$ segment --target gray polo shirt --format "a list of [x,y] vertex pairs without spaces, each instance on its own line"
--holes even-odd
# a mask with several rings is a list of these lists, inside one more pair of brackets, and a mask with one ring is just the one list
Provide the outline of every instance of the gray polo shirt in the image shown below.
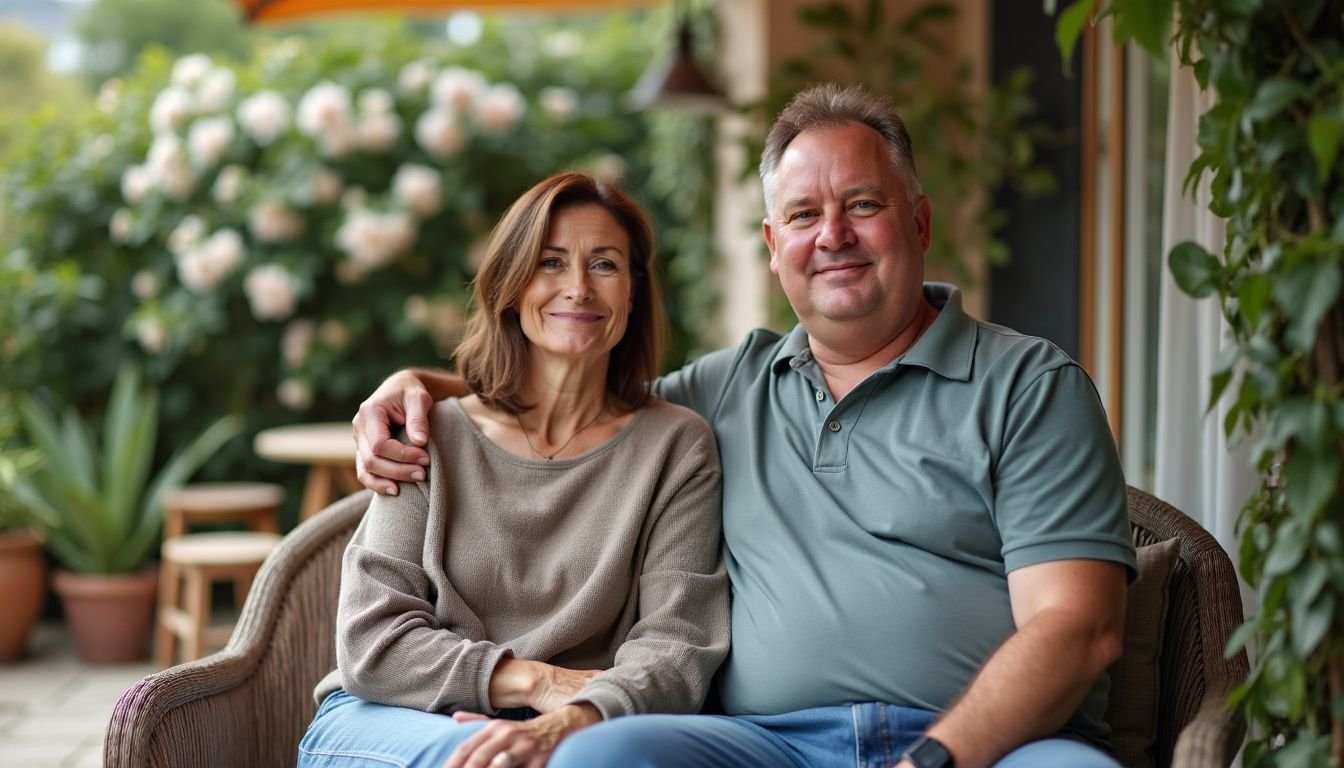
[[[1074,557],[1115,561],[1134,569],[1122,471],[1098,395],[1080,367],[1050,343],[968,317],[953,286],[926,283],[925,297],[941,314],[912,348],[868,377],[837,403],[830,394],[801,326],[784,336],[758,329],[738,347],[712,353],[659,381],[659,395],[699,411],[714,428],[722,459],[726,561],[732,585],[732,650],[720,674],[722,704],[729,714],[770,714],[848,702],[879,701],[940,711],[948,707],[1014,627],[1005,575],[1014,568]],[[1066,731],[1104,743],[1109,730],[1102,720],[1109,682],[1102,677]]]

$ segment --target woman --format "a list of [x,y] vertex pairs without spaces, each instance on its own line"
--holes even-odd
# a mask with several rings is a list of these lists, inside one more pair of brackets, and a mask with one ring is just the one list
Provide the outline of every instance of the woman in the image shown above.
[[645,215],[618,190],[580,174],[559,174],[536,185],[511,207],[493,232],[474,289],[474,312],[455,359],[473,395],[439,402],[432,411],[429,475],[392,496],[376,496],[344,556],[337,628],[337,668],[315,690],[321,706],[300,747],[300,765],[526,766],[540,768],[563,737],[601,720],[640,712],[696,712],[728,647],[728,587],[719,552],[719,466],[713,436],[698,415],[650,397],[664,321],[652,270],[652,237]]

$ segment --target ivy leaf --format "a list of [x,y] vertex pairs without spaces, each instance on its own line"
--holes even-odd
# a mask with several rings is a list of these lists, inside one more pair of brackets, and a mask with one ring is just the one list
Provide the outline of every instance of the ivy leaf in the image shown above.
[[1309,353],[1315,340],[1317,326],[1338,297],[1343,279],[1339,265],[1327,262],[1323,263],[1307,262],[1293,268],[1283,275],[1274,287],[1274,297],[1279,306],[1293,318],[1285,336],[1295,350]]
[[1070,73],[1072,57],[1078,41],[1085,26],[1090,22],[1091,16],[1092,0],[1077,0],[1060,14],[1056,22],[1055,37],[1063,59],[1063,68],[1066,74]]
[[1307,130],[1308,145],[1316,162],[1318,179],[1323,182],[1328,179],[1339,148],[1341,129],[1341,121],[1338,116],[1327,114],[1322,110],[1317,110],[1308,121]]
[[1123,10],[1117,8],[1114,17],[1114,36],[1117,42],[1132,39],[1156,58],[1163,58],[1167,53],[1167,47],[1170,37],[1169,31],[1175,4],[1169,0],[1130,0],[1124,4]]
[[1299,81],[1288,78],[1271,78],[1262,82],[1245,113],[1245,117],[1255,123],[1273,117],[1306,93],[1306,87]]
[[1219,262],[1202,246],[1193,242],[1187,241],[1179,244],[1172,249],[1169,258],[1169,267],[1178,286],[1183,292],[1195,298],[1203,298],[1211,295],[1216,291],[1220,268]]

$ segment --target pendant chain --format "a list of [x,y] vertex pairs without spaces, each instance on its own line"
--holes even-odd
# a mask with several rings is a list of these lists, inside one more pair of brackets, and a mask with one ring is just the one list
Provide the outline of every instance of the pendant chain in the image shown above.
[[603,406],[591,420],[574,432],[554,451],[549,455],[543,453],[536,448],[531,441],[527,430],[522,423],[520,415],[515,413],[515,418],[530,449],[538,456],[547,461],[551,461],[569,445],[575,437],[593,425],[602,416],[606,409],[605,400]]

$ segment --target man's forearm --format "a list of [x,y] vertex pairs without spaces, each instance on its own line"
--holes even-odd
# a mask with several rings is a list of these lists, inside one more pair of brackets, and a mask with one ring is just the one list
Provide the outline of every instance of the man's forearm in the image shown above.
[[429,393],[433,400],[438,401],[450,397],[464,397],[470,394],[464,380],[460,375],[443,369],[412,368],[407,370],[418,379]]
[[1079,621],[1066,611],[1048,610],[1038,614],[1005,641],[980,671],[963,695],[927,732],[951,751],[957,768],[978,768],[988,766],[1012,750],[1028,742],[1056,734],[1080,705],[1096,678],[1117,658],[1122,641],[1113,627],[1101,629]]

